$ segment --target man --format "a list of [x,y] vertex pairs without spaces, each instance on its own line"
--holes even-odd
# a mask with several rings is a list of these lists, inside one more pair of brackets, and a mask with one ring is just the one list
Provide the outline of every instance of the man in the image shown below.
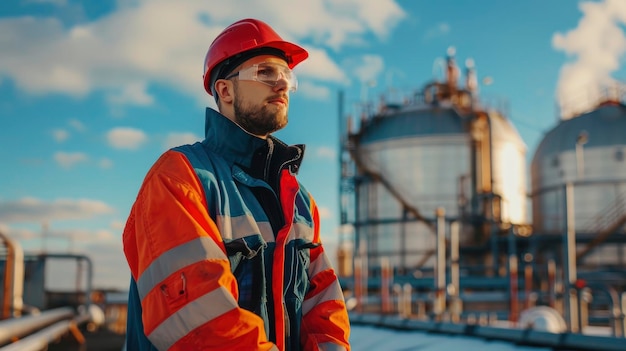
[[127,350],[349,350],[349,323],[340,285],[321,244],[319,234],[319,216],[315,201],[295,178],[303,156],[304,146],[287,146],[270,134],[288,124],[289,93],[297,89],[297,82],[291,69],[308,57],[307,50],[285,41],[265,23],[254,19],[245,19],[228,26],[211,44],[205,60],[204,87],[216,100],[219,112],[207,108],[205,138],[202,142],[174,148],[164,153],[148,172],[131,211],[123,234],[124,250],[132,274],[128,309]]

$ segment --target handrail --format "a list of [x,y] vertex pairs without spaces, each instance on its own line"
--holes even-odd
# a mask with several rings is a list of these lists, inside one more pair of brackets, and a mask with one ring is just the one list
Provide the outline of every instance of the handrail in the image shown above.
[[379,172],[373,170],[366,166],[361,157],[358,143],[353,141],[353,146],[348,150],[356,165],[359,170],[381,184],[402,206],[406,210],[410,213],[417,219],[423,222],[434,232],[434,223],[423,216],[417,208],[409,203],[401,193]]
[[[585,228],[588,228],[592,231],[600,232],[609,227],[618,220],[626,214],[626,191],[615,197],[614,201],[612,201],[606,206],[601,210],[598,213],[593,219],[587,222]],[[609,225],[605,224],[608,223]]]
[[587,86],[583,88],[578,87],[576,92],[568,92],[568,98],[562,100],[558,113],[561,119],[569,119],[591,111],[606,102],[626,103],[626,85],[618,81],[614,81],[609,83]]
[[595,225],[591,231],[597,233],[593,241],[589,243],[582,249],[576,253],[577,259],[581,259],[587,254],[596,246],[600,244],[616,231],[620,227],[626,223],[626,191],[616,197],[614,201],[609,204],[606,208],[601,211],[599,215],[595,217]]

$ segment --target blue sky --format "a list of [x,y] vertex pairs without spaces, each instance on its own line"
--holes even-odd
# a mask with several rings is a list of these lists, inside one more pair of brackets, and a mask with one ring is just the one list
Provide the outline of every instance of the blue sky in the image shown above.
[[398,0],[220,1],[144,1],[2,0],[0,12],[0,230],[19,241],[27,252],[68,250],[88,254],[95,263],[95,286],[126,288],[129,275],[122,252],[121,235],[125,220],[146,172],[159,155],[169,147],[202,139],[205,107],[215,105],[202,88],[202,63],[211,40],[227,25],[244,17],[256,17],[269,23],[285,38],[308,48],[311,57],[296,68],[300,89],[291,97],[290,124],[276,135],[288,143],[307,143],[307,151],[299,178],[316,198],[322,210],[322,236],[331,248],[338,238],[338,91],[346,92],[346,112],[354,112],[364,98],[374,98],[393,90],[408,95],[440,75],[437,64],[452,45],[456,50],[456,60],[462,70],[466,59],[473,58],[480,82],[481,99],[507,102],[509,116],[527,145],[529,161],[544,133],[559,123],[559,101],[580,100],[590,87],[624,78],[626,2],[618,0],[592,1],[556,0],[547,1],[457,0],[421,1]]

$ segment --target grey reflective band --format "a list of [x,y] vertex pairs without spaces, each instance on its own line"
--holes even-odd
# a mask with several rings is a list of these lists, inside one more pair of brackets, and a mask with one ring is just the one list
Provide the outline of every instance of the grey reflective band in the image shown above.
[[164,321],[148,335],[148,338],[158,350],[167,350],[191,331],[213,319],[237,307],[237,303],[234,298],[225,288],[220,286],[216,289],[187,304]]
[[137,281],[138,292],[141,300],[157,285],[161,283],[166,278],[173,273],[187,266],[210,258],[214,258],[227,260],[227,257],[219,246],[215,243],[213,239],[207,236],[203,236],[173,248],[163,253],[155,260],[150,265],[142,274]]
[[298,238],[301,238],[306,240],[313,241],[314,235],[313,229],[311,225],[304,223],[296,222],[292,224],[289,234],[288,232],[288,241],[294,240]]
[[347,349],[343,346],[333,343],[328,342],[326,343],[322,343],[318,345],[320,351],[347,351]]
[[235,239],[255,234],[260,234],[266,242],[274,242],[275,240],[273,232],[270,223],[266,221],[264,222],[257,222],[252,215],[244,215],[233,217],[219,215],[217,218],[216,223],[219,229],[221,237],[224,239]]
[[305,315],[311,311],[315,307],[320,304],[324,302],[331,301],[344,301],[343,295],[337,284],[334,282],[319,293],[303,301],[302,306],[302,314]]
[[314,276],[323,271],[332,268],[331,264],[326,254],[322,254],[324,255],[320,255],[314,260],[310,263],[309,270],[311,276]]

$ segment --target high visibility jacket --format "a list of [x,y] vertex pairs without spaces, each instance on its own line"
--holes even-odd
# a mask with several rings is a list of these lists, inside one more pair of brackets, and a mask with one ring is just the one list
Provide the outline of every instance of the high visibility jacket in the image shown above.
[[166,151],[152,167],[146,176],[130,214],[123,234],[124,250],[132,275],[129,298],[127,334],[127,350],[349,350],[349,322],[341,288],[320,241],[318,211],[314,200],[295,178],[303,153],[303,146],[287,146],[274,137],[263,139],[252,136],[218,112],[207,108],[205,140]]

